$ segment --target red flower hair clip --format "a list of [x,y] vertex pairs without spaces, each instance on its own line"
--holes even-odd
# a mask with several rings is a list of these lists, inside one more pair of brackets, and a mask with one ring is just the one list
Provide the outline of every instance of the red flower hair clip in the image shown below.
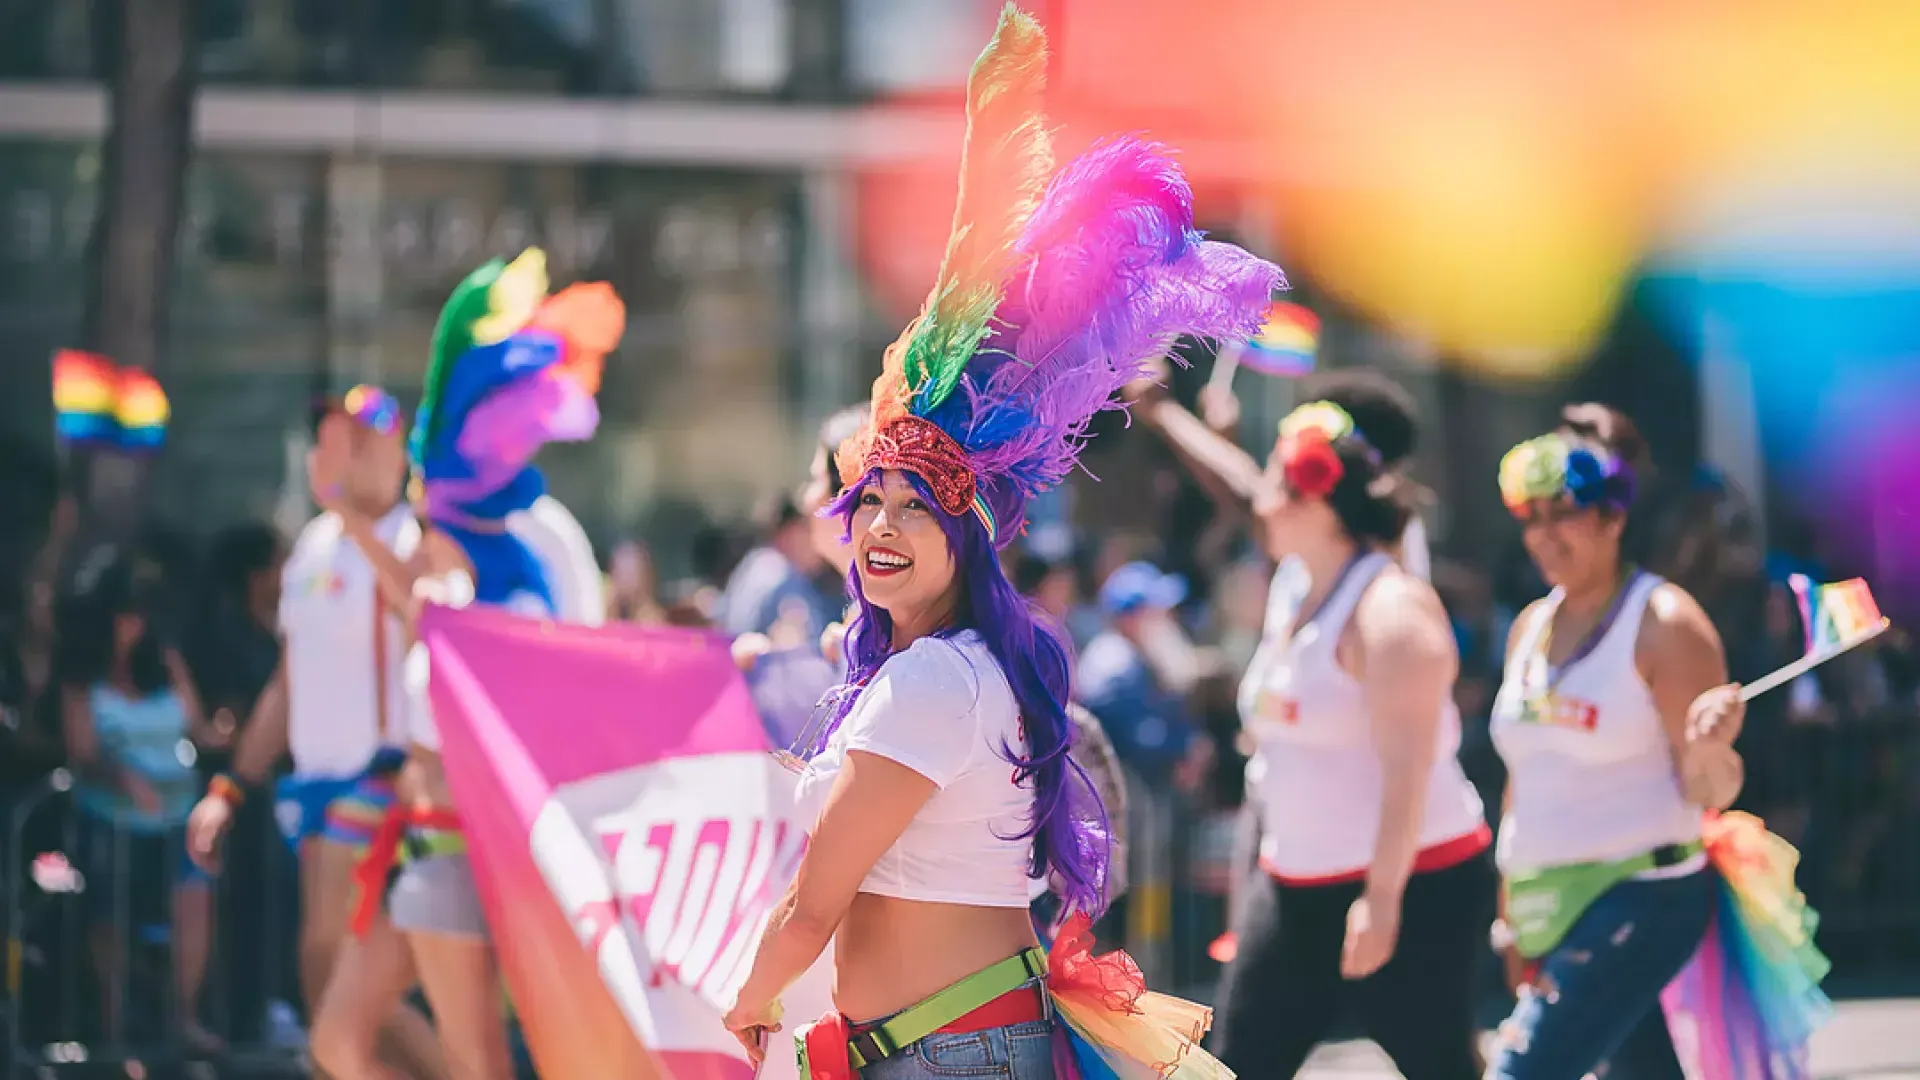
[[1287,488],[1295,494],[1323,498],[1331,494],[1345,476],[1346,468],[1334,444],[1340,438],[1358,436],[1353,420],[1345,410],[1330,402],[1320,401],[1302,405],[1281,421],[1277,450]]
[[1300,495],[1325,498],[1333,492],[1345,474],[1345,467],[1327,433],[1317,428],[1309,428],[1281,442],[1281,453],[1284,479],[1290,491]]

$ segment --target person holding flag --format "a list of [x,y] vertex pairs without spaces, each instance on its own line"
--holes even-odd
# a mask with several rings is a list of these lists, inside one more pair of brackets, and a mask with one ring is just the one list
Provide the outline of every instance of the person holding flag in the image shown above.
[[[295,772],[279,784],[275,813],[299,859],[301,879],[300,979],[310,1012],[317,1014],[346,933],[355,864],[394,798],[394,776],[403,758],[401,665],[405,652],[405,628],[379,600],[374,555],[388,559],[412,559],[422,540],[421,529],[401,498],[407,471],[399,404],[382,389],[361,386],[319,403],[314,412],[314,446],[308,457],[309,484],[322,513],[303,529],[283,566],[279,622],[283,640],[280,664],[258,701],[234,751],[231,772],[216,775],[188,821],[189,854],[203,867],[218,868],[220,847],[247,792],[267,782],[281,756],[291,752]],[[384,1031],[390,1060],[407,1063],[415,1076],[441,1076],[435,1037],[424,1016],[402,1004],[397,992],[382,1010],[368,1013],[367,1043]],[[368,928],[372,947],[397,952],[400,944],[383,918]]]
[[[1021,532],[1030,500],[1074,468],[1090,419],[1181,333],[1242,338],[1253,331],[1281,274],[1276,267],[1194,230],[1191,190],[1165,148],[1133,138],[1107,139],[1055,172],[1041,103],[1047,42],[1038,22],[1009,5],[968,82],[968,125],[958,209],[941,272],[921,314],[886,352],[864,428],[836,454],[847,489],[831,506],[854,550],[851,590],[859,610],[845,637],[849,679],[832,696],[826,733],[799,781],[799,805],[816,823],[796,877],[774,908],[725,1022],[757,1065],[782,1026],[780,996],[835,942],[835,1010],[799,1033],[805,1076],[902,1080],[982,1070],[1019,1079],[1132,1076],[1149,1067],[1209,1079],[1228,1075],[1196,1044],[1208,1021],[1204,1008],[1152,994],[1125,955],[1090,956],[1090,918],[1101,910],[1110,856],[1107,817],[1086,774],[1070,757],[1067,644],[1035,615],[1003,574],[998,552]],[[1044,954],[1028,914],[1031,880],[1049,880],[1076,913]]]
[[1516,619],[1492,719],[1492,739],[1510,771],[1497,856],[1503,876],[1502,913],[1492,935],[1518,991],[1518,1004],[1501,1029],[1487,1075],[1495,1080],[1571,1080],[1603,1070],[1630,1077],[1704,1077],[1708,1080],[1801,1075],[1807,1037],[1825,1005],[1816,987],[1826,965],[1809,941],[1812,915],[1792,885],[1793,851],[1749,816],[1726,813],[1743,785],[1743,763],[1733,744],[1741,729],[1743,693],[1726,683],[1726,659],[1716,630],[1693,596],[1625,560],[1621,540],[1637,486],[1648,474],[1645,447],[1629,419],[1603,405],[1568,406],[1558,429],[1510,450],[1499,470],[1503,500],[1522,525],[1526,549],[1553,590]]
[[[378,551],[363,530],[353,533],[377,568],[383,600],[412,627],[425,604],[493,606],[533,617],[575,616],[575,621],[596,623],[603,613],[587,601],[568,603],[565,575],[584,576],[568,562],[570,513],[558,522],[531,457],[548,441],[584,441],[598,428],[597,393],[602,365],[624,330],[624,309],[609,285],[581,283],[549,297],[544,253],[532,248],[508,264],[495,260],[476,270],[456,288],[440,316],[420,408],[409,441],[415,509],[423,520],[423,539],[410,559]],[[453,798],[440,762],[440,739],[427,697],[428,659],[425,643],[412,644],[403,675],[408,757],[402,780],[405,798],[389,810],[355,874],[359,892],[351,926],[354,933],[321,1008],[314,1039],[315,1056],[326,1072],[342,1080],[391,1076],[373,1054],[367,1020],[412,985],[415,970],[432,1009],[443,1054],[453,1075],[472,1080],[510,1080],[513,1068],[501,998],[501,983]],[[381,903],[408,947],[402,956],[391,957],[368,936],[381,917]],[[512,520],[533,510],[560,541],[546,545]],[[406,856],[388,888],[390,872],[403,849]]]

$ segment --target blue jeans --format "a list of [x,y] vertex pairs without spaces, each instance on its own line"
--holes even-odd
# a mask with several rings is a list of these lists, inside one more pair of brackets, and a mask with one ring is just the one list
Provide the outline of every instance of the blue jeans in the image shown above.
[[1682,877],[1622,882],[1593,902],[1554,950],[1544,958],[1532,986],[1523,988],[1513,1013],[1500,1027],[1486,1075],[1489,1080],[1577,1080],[1606,1063],[1608,1074],[1620,1080],[1680,1080],[1682,1075],[1667,1030],[1658,995],[1694,955],[1707,931],[1720,889],[1719,876],[1710,868]]
[[971,1033],[931,1035],[860,1071],[862,1080],[942,1080],[946,1078],[978,1078],[984,1080],[1055,1080],[1052,1052],[1052,1021],[1036,1021]]

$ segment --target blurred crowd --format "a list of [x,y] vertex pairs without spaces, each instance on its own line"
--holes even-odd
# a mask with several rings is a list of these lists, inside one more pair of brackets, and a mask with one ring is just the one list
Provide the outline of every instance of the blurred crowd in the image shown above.
[[[220,881],[211,881],[184,860],[179,838],[189,807],[224,761],[279,658],[275,614],[287,538],[265,523],[228,527],[198,546],[164,530],[103,542],[50,462],[20,453],[7,464],[8,574],[0,583],[0,875],[15,958],[8,980],[30,1040],[171,1037],[212,1045],[291,1037],[296,987],[297,876],[264,799],[250,802]],[[1133,890],[1156,881],[1170,901],[1139,912],[1122,900],[1106,926],[1110,938],[1158,938],[1173,986],[1211,983],[1205,944],[1222,929],[1244,758],[1235,708],[1236,686],[1259,640],[1270,569],[1231,510],[1194,485],[1156,442],[1121,436],[1121,455],[1139,475],[1106,475],[1141,501],[1135,528],[1075,528],[1068,507],[1036,508],[1033,528],[1007,552],[1011,580],[1070,633],[1077,651],[1076,698],[1105,730],[1127,775],[1134,812],[1161,816],[1131,853]],[[1802,885],[1825,916],[1826,947],[1841,966],[1920,955],[1920,670],[1911,641],[1895,630],[1880,647],[1851,654],[1754,703],[1740,745],[1749,769],[1742,802],[1803,851]],[[821,657],[835,668],[848,565],[840,522],[820,514],[842,491],[829,448],[859,420],[845,412],[828,420],[806,473],[752,521],[707,531],[670,561],[690,567],[687,577],[664,582],[645,543],[618,538],[602,550],[611,619],[715,629],[748,644],[735,652],[748,669],[777,652]],[[1748,500],[1718,476],[1703,472],[1661,484],[1635,519],[1637,558],[1698,597],[1719,626],[1736,679],[1753,679],[1802,653],[1805,634],[1787,577],[1845,578],[1790,528],[1765,545]],[[1509,627],[1518,611],[1545,592],[1516,534],[1495,554],[1436,551],[1430,573],[1451,614],[1462,662],[1457,691],[1468,774],[1494,807],[1504,780],[1486,730]]]

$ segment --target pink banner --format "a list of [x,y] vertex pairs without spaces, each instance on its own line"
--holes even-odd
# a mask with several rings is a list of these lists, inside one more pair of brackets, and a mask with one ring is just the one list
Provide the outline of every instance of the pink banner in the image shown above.
[[[432,608],[420,620],[432,663],[431,693],[450,787],[463,819],[482,899],[526,1039],[543,1076],[671,1077],[675,1080],[746,1080],[754,1074],[719,1018],[745,973],[767,912],[793,874],[806,840],[792,809],[792,777],[775,763],[748,691],[722,639],[686,631],[613,626],[594,629],[516,618],[496,611]],[[786,998],[791,1016],[817,1015],[825,1006],[824,971],[816,971]],[[791,1056],[775,1050],[761,1076],[792,1075]]]

